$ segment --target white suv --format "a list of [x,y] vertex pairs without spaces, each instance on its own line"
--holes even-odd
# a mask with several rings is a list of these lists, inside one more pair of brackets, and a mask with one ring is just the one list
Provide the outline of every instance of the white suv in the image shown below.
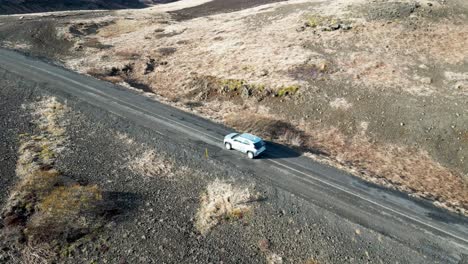
[[256,136],[246,133],[241,134],[237,133],[232,133],[227,135],[224,139],[224,143],[225,147],[229,150],[234,149],[242,152],[247,154],[250,159],[256,157],[266,150],[265,143],[262,139]]

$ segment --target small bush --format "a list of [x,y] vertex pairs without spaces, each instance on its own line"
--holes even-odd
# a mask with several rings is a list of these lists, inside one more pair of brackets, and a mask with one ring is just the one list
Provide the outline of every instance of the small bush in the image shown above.
[[196,221],[195,226],[202,234],[206,234],[209,230],[223,221],[231,221],[241,219],[250,209],[249,202],[257,201],[258,197],[250,193],[249,189],[245,188],[243,189],[235,187],[231,184],[217,180],[207,186],[206,192],[201,196],[201,204],[196,216]]
[[280,88],[277,93],[277,96],[282,97],[290,95],[293,95],[298,92],[299,88],[299,86],[293,85],[292,86],[288,86]]
[[224,80],[221,80],[220,83],[221,89],[224,91],[230,91],[230,92],[234,91],[238,91],[247,83],[243,80],[233,79],[228,79]]
[[314,15],[310,15],[306,17],[306,19],[305,26],[314,28],[324,26],[326,26],[338,23],[341,22],[337,19],[332,17],[326,16]]
[[99,215],[98,209],[102,198],[101,190],[96,186],[86,186],[74,185],[72,186],[61,186],[54,189],[38,203],[38,210],[31,218],[28,223],[24,232],[30,242],[44,242],[44,241],[60,243],[61,242],[72,241],[89,232],[88,230],[93,228],[94,219]]
[[38,207],[40,212],[54,216],[65,218],[79,214],[93,209],[98,201],[102,200],[102,194],[100,190],[97,186],[86,186],[75,185],[71,186],[61,186],[56,188],[41,201]]
[[147,150],[141,155],[128,163],[129,169],[143,176],[150,177],[164,176],[169,177],[173,176],[173,162],[158,155],[156,153],[154,150]]

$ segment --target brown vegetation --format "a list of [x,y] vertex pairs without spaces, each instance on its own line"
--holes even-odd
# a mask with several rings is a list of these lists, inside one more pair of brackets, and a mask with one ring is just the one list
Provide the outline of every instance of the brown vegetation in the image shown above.
[[468,209],[468,186],[459,174],[444,167],[429,156],[426,152],[408,147],[372,142],[364,135],[357,135],[353,137],[347,137],[335,128],[325,129],[318,125],[306,124],[296,125],[263,115],[241,114],[228,116],[225,121],[229,125],[241,131],[248,131],[261,135],[267,139],[281,142],[294,147],[298,147],[304,151],[309,152],[308,156],[324,161],[344,169],[367,180],[407,192],[414,195],[435,201],[440,206],[466,214]]
[[240,188],[232,185],[232,184],[216,180],[207,186],[206,192],[202,194],[200,207],[196,215],[195,227],[203,234],[207,233],[215,226],[222,222],[242,219],[246,214],[250,212],[251,208],[249,204],[259,200],[258,195],[253,195],[248,188]]
[[173,162],[158,155],[156,153],[154,150],[147,150],[139,156],[129,162],[128,165],[129,169],[143,176],[148,177],[170,177],[174,175],[173,168]]
[[4,220],[2,235],[11,240],[15,239],[14,233],[19,237],[16,241],[22,242],[15,247],[21,248],[21,261],[25,263],[47,263],[56,257],[57,250],[64,246],[89,233],[100,225],[99,217],[102,213],[99,207],[102,196],[98,186],[80,186],[61,174],[54,166],[58,156],[65,148],[67,142],[64,126],[68,109],[54,98],[47,98],[27,107],[33,111],[34,122],[38,128],[38,136],[22,135],[21,140],[21,145],[18,151],[17,174],[19,179],[1,213]]

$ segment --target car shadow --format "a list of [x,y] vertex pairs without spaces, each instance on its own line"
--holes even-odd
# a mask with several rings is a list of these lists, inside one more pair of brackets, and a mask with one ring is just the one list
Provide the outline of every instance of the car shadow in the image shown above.
[[265,141],[266,145],[266,151],[256,158],[259,159],[278,159],[295,158],[301,156],[305,152],[317,155],[325,156],[329,156],[329,154],[322,151],[318,149],[311,148],[295,147],[288,146],[280,144],[270,141]]
[[302,152],[274,142],[269,141],[265,141],[266,145],[266,151],[256,158],[259,159],[276,159],[293,158],[298,157],[302,155]]

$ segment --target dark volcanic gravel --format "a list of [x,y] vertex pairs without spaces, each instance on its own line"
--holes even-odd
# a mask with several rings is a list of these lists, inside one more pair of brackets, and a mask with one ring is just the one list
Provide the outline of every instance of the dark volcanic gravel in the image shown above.
[[25,101],[34,99],[34,86],[28,82],[24,82],[20,79],[15,79],[13,82],[4,71],[0,69],[0,191],[0,204],[3,205],[8,196],[8,188],[12,186],[16,180],[15,172],[17,156],[17,150],[20,134],[25,133],[30,133],[35,128],[30,123],[27,113],[23,110],[21,106]]
[[285,0],[214,0],[207,3],[197,6],[175,11],[170,13],[175,20],[179,21],[188,20],[200,17],[223,13],[233,12],[249,8],[271,3],[287,1]]
[[148,6],[147,3],[163,3],[174,2],[178,0],[159,0],[145,1],[145,2],[137,0],[114,0],[110,1],[100,0],[83,0],[79,1],[73,0],[26,0],[22,1],[14,0],[0,0],[0,14],[12,14],[29,13],[42,12],[59,11],[78,10],[115,9],[138,8],[143,8]]

